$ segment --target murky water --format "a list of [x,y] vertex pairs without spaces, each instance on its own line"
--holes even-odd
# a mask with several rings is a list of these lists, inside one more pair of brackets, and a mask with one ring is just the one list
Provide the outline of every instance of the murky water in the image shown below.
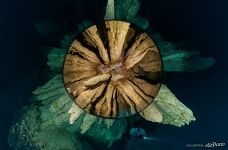
[[[213,56],[216,60],[216,64],[211,68],[207,70],[193,73],[170,73],[165,75],[165,82],[181,101],[192,109],[197,119],[194,123],[181,128],[173,127],[166,125],[151,124],[144,122],[139,122],[135,125],[141,127],[151,136],[160,140],[150,140],[136,139],[128,141],[129,149],[134,149],[136,150],[158,148],[156,149],[185,149],[187,144],[205,144],[209,142],[228,142],[228,132],[227,128],[228,124],[226,117],[227,112],[226,83],[228,83],[227,74],[227,68],[228,31],[227,27],[228,23],[227,16],[226,2],[221,0],[211,2],[206,0],[185,2],[180,0],[162,0],[142,0],[140,14],[149,19],[155,30],[159,31],[163,35],[166,40],[184,43],[184,49],[200,51],[203,56]],[[72,12],[84,12],[75,22],[76,24],[85,19],[96,21],[105,13],[97,10],[102,10],[105,6],[105,2],[89,0],[74,3],[73,0],[67,2],[62,0],[42,0],[28,1],[30,0],[18,1],[12,0],[10,1],[0,1],[0,43],[1,57],[0,61],[1,67],[1,88],[0,103],[2,107],[0,111],[2,115],[0,141],[1,144],[0,149],[9,149],[7,142],[7,138],[9,127],[13,119],[13,113],[22,106],[28,104],[31,93],[38,85],[44,83],[45,77],[40,73],[45,71],[45,52],[40,50],[40,46],[45,45],[51,45],[55,43],[52,38],[47,40],[40,37],[35,31],[33,26],[35,22],[43,20],[53,20],[60,23],[66,20],[70,20]],[[79,6],[77,10],[73,9],[73,5]]]

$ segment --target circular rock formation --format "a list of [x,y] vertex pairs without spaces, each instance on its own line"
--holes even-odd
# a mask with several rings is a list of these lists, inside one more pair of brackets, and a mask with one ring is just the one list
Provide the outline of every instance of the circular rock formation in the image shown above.
[[158,92],[160,87],[160,82],[162,70],[162,65],[159,52],[153,40],[144,32],[127,22],[111,20],[113,21],[106,21],[103,23],[91,26],[73,41],[65,57],[63,76],[65,86],[69,94],[77,105],[90,114],[108,118],[121,118],[136,114],[144,109],[151,104]]

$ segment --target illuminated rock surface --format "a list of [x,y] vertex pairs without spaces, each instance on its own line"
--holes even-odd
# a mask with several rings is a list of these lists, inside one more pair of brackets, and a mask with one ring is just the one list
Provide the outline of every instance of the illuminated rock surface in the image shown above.
[[192,121],[195,121],[195,117],[193,116],[193,112],[177,99],[173,93],[164,85],[162,85],[158,94],[153,103],[139,114],[144,118],[149,121],[156,122],[164,124],[168,124],[180,127],[186,124],[188,124]]
[[[77,24],[73,32],[64,32],[61,27],[51,21],[47,21],[36,24],[35,28],[44,38],[50,42],[54,46],[45,48],[47,55],[47,65],[50,71],[49,81],[44,85],[36,89],[33,93],[34,95],[31,100],[31,105],[23,107],[16,116],[16,120],[11,127],[9,135],[9,143],[12,149],[63,150],[61,149],[78,150],[88,150],[96,149],[96,146],[101,144],[100,149],[105,149],[112,146],[116,141],[124,141],[129,127],[135,118],[131,119],[106,119],[94,116],[86,113],[76,105],[72,101],[64,87],[62,76],[64,57],[76,34],[82,32],[94,23],[90,21],[83,20],[81,24]],[[206,69],[213,65],[215,59],[209,58],[202,58],[198,52],[187,51],[180,48],[171,42],[165,41],[159,33],[147,32],[150,37],[154,40],[161,53],[165,72],[183,72],[196,71]],[[141,113],[142,117],[149,121],[173,125],[179,127],[189,123],[195,119],[191,110],[182,104],[166,86],[162,85],[160,92],[153,103]],[[140,27],[146,31],[150,29],[148,20],[137,15],[140,5],[139,0],[108,0],[106,14],[104,20],[115,19],[130,22]],[[109,62],[102,49],[100,49],[104,57],[103,61]],[[133,68],[139,71],[139,65]],[[141,147],[145,147],[145,143],[142,142]],[[113,51],[118,56],[120,52]],[[116,60],[118,57],[114,57],[110,60]],[[131,67],[132,62],[126,64]]]
[[106,20],[110,20],[115,19],[115,5],[114,0],[108,0],[107,3],[106,9],[106,13],[104,19]]
[[78,38],[74,40],[69,49],[65,58],[63,75],[64,83],[68,92],[71,96],[74,102],[81,108],[87,112],[99,116],[109,118],[121,118],[136,114],[148,106],[156,96],[160,87],[160,83],[162,68],[160,55],[158,50],[152,39],[145,33],[134,29],[128,22],[116,21],[107,21],[102,25],[94,25],[82,32],[82,38]]
[[40,120],[40,115],[39,108],[35,106],[34,107],[30,106],[28,107],[24,107],[22,114],[16,123],[11,128],[9,136],[9,143],[12,149],[29,149],[50,150],[54,150],[52,149],[59,150],[65,149],[72,150],[88,150],[86,149],[90,150],[91,149],[90,145],[77,135],[73,133],[68,131],[64,128],[58,128],[53,122],[52,126],[46,127],[42,127],[41,128],[42,124]]
[[169,42],[163,39],[161,35],[158,33],[156,33],[152,35],[152,36],[156,43],[161,53],[163,62],[164,71],[169,72],[191,72],[198,71],[202,70],[207,69],[212,66],[215,62],[215,61],[213,58],[209,57],[202,57],[199,52],[195,51],[191,51],[185,50],[181,48],[175,44],[171,42]]
[[[62,79],[61,75],[58,75],[44,85],[38,88],[33,92],[35,96],[33,102],[37,104],[33,106],[24,107],[21,116],[15,124],[11,128],[9,138],[9,142],[12,147],[18,148],[23,147],[41,149],[47,150],[60,149],[84,149],[83,138],[88,138],[92,140],[96,143],[100,143],[107,146],[111,146],[113,142],[120,140],[126,131],[127,125],[127,120],[116,120],[100,118],[86,113],[74,104],[68,95],[63,85]],[[56,141],[60,141],[57,143],[60,145],[55,145]],[[62,137],[65,140],[61,140]],[[77,137],[81,137],[80,139]]]

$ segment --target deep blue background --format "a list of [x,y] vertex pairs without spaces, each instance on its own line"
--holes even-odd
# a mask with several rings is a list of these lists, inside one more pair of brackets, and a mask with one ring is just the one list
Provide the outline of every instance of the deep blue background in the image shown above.
[[[228,143],[228,131],[227,110],[228,104],[227,91],[228,64],[227,60],[228,48],[228,3],[224,0],[218,0],[214,1],[210,0],[141,0],[142,3],[140,11],[140,15],[150,17],[147,13],[148,9],[156,11],[155,19],[151,21],[156,29],[169,41],[184,42],[184,48],[190,50],[196,50],[201,52],[203,56],[213,56],[216,60],[216,64],[211,68],[207,70],[194,73],[171,73],[166,81],[168,86],[176,95],[181,101],[192,109],[198,121],[182,128],[171,127],[166,125],[157,127],[155,135],[153,135],[161,138],[161,143],[151,142],[135,142],[143,149],[142,145],[148,148],[157,147],[161,144],[163,140],[168,143],[167,147],[175,149],[185,149],[185,144],[192,143],[203,143],[216,141]],[[1,82],[0,109],[1,118],[0,123],[0,141],[2,150],[8,149],[7,142],[7,137],[9,126],[12,120],[12,112],[26,104],[31,95],[31,91],[35,89],[40,80],[40,70],[44,63],[44,59],[43,55],[39,50],[39,46],[44,43],[41,38],[37,35],[33,28],[34,22],[47,19],[60,20],[64,20],[71,12],[70,5],[62,0],[23,0],[19,1],[13,0],[2,0],[0,3],[0,61],[1,71],[0,84]],[[88,18],[101,8],[100,4],[95,5],[95,0],[86,0],[84,3],[92,2],[82,17]],[[164,145],[159,147],[160,149],[164,148]],[[164,139],[168,139],[168,142]]]

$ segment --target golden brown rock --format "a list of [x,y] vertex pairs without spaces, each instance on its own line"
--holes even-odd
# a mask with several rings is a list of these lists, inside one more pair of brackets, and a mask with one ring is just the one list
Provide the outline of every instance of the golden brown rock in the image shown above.
[[151,38],[145,33],[133,27],[130,23],[121,21],[116,21],[106,21],[102,24],[94,25],[85,30],[78,38],[74,40],[65,57],[64,70],[64,80],[65,86],[68,92],[72,97],[75,103],[84,110],[89,113],[103,117],[112,118],[120,118],[135,114],[141,111],[151,104],[157,94],[160,87],[160,82],[162,69],[161,60],[158,49]]

